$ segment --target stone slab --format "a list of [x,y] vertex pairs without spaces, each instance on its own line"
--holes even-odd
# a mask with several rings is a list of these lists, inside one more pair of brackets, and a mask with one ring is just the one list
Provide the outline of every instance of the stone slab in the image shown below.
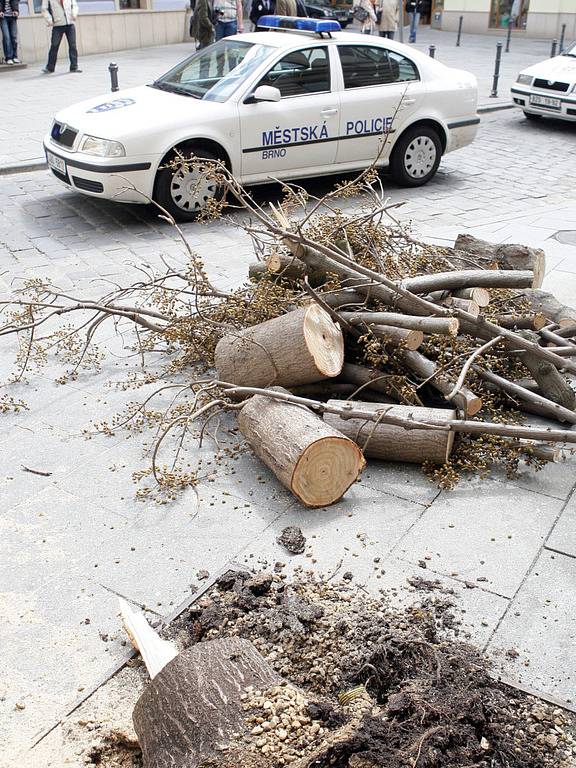
[[[497,654],[499,664],[505,673],[536,689],[555,695],[573,704],[576,700],[575,692],[576,680],[576,658],[574,651],[576,640],[576,559],[545,550],[541,554],[511,605],[503,621],[490,642],[488,650]],[[505,653],[511,649],[516,658],[511,658]]]
[[576,558],[576,494],[575,492],[564,509],[546,542],[547,548]]
[[393,550],[396,556],[414,563],[424,562],[431,571],[452,575],[463,581],[470,581],[505,597],[512,597],[520,585],[531,563],[540,550],[549,531],[562,507],[562,501],[497,482],[485,482],[474,480],[463,484],[453,491],[443,492]]

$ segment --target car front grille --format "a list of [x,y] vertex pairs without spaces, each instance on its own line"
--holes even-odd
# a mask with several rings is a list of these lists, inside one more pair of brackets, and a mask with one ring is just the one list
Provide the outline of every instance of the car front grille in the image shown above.
[[540,78],[536,78],[533,83],[533,87],[541,89],[554,91],[559,92],[567,92],[570,87],[569,83],[550,81]]
[[78,131],[68,126],[57,121],[54,121],[51,132],[51,137],[54,142],[64,147],[71,148],[74,144],[74,142],[78,134]]
[[99,181],[91,180],[75,176],[72,176],[72,180],[74,184],[74,186],[85,191],[96,193],[102,193],[104,190],[103,184]]

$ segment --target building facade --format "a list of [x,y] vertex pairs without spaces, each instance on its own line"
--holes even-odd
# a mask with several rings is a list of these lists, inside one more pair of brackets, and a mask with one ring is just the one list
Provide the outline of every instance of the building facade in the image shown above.
[[[80,54],[100,53],[179,42],[190,40],[188,33],[189,0],[78,0],[79,16],[77,24],[77,41]],[[41,0],[20,0],[19,37],[19,50],[21,59],[28,63],[41,61],[46,57],[50,38],[50,31],[40,13]],[[68,55],[64,44],[60,52],[60,57]]]
[[560,38],[565,24],[565,41],[576,40],[576,0],[432,0],[432,25],[437,28],[447,30],[457,30],[460,16],[463,16],[463,29],[470,33],[492,33],[501,35],[511,21],[515,32],[536,38]]

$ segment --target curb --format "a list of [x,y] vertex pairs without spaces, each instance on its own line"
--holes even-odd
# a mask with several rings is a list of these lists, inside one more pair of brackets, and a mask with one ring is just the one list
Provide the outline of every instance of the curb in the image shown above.
[[518,108],[517,105],[511,102],[500,102],[502,103],[488,104],[482,105],[477,108],[477,112],[480,114],[484,114],[498,111],[511,109]]
[[0,176],[17,174],[43,170],[48,167],[45,159],[41,157],[9,165],[0,165]]
[[[0,165],[0,176],[31,172],[44,170],[48,167],[46,161],[42,158],[39,158],[10,165]],[[476,109],[478,114],[484,114],[516,108],[515,104],[507,102],[497,103],[493,105],[489,104],[480,106]]]

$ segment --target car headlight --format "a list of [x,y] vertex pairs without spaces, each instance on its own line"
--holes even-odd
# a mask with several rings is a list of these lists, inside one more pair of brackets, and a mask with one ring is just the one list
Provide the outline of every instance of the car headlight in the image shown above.
[[80,151],[89,154],[104,157],[122,157],[126,154],[124,146],[120,143],[116,141],[108,140],[88,135],[85,135],[80,146]]
[[519,74],[517,81],[518,84],[527,85],[531,85],[533,78],[532,76],[525,74]]

